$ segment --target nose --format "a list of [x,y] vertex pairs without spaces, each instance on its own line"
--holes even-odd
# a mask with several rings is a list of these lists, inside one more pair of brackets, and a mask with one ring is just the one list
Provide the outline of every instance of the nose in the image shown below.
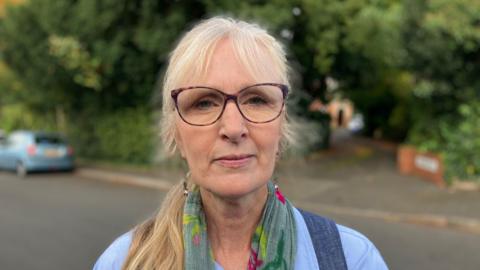
[[233,100],[229,100],[225,106],[224,112],[219,120],[220,124],[220,128],[219,133],[222,139],[234,143],[239,143],[243,139],[247,137],[248,131],[246,124],[246,121],[239,110],[236,104]]

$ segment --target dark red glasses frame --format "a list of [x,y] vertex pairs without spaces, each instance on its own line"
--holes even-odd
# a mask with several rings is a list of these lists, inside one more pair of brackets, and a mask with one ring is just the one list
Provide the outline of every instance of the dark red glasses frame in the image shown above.
[[[171,96],[174,101],[176,109],[179,115],[183,121],[191,125],[198,126],[207,126],[212,124],[219,120],[223,114],[227,103],[229,100],[233,100],[243,118],[250,122],[255,123],[267,123],[273,121],[279,117],[283,109],[285,102],[287,96],[289,91],[288,86],[283,84],[273,83],[262,83],[251,85],[241,89],[236,95],[231,95],[227,94],[220,90],[211,87],[199,86],[194,86],[186,87],[175,89],[171,91]],[[211,122],[206,124],[194,124],[189,122],[185,120],[180,111],[178,107],[178,95],[182,92],[186,90],[194,89],[197,88],[201,88],[213,90],[218,92],[224,96],[224,102],[222,110],[217,118]],[[282,91],[283,99],[282,104],[282,108],[279,112],[273,119],[266,121],[253,121],[247,118],[244,114],[240,108],[238,104],[238,95],[243,91],[256,86],[273,86],[277,87]]]

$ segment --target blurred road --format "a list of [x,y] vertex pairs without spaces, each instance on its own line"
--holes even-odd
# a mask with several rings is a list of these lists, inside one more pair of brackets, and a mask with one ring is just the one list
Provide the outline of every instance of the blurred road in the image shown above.
[[113,185],[95,181],[83,180],[68,174],[35,174],[30,176],[25,180],[16,178],[12,173],[0,172],[0,270],[54,270],[59,269],[80,270],[91,269],[95,260],[112,240],[154,211],[163,197],[158,191],[119,185]]
[[[0,269],[29,269],[44,270],[61,269],[78,270],[90,269],[96,259],[112,240],[146,217],[156,209],[163,195],[160,191],[82,179],[68,174],[35,174],[24,180],[20,180],[10,173],[0,172]],[[340,223],[353,227],[368,236],[377,246],[384,256],[391,269],[478,269],[480,262],[478,251],[480,244],[480,236],[448,230],[430,228],[416,225],[387,223],[383,221],[328,213],[322,213],[334,218]]]
[[336,214],[322,213],[325,215],[333,218],[338,223],[354,228],[367,236],[376,246],[382,254],[390,269],[427,270],[427,269],[444,270],[450,270],[454,269],[463,270],[476,270],[480,269],[480,256],[477,254],[480,246],[480,236],[443,229],[433,228],[409,224],[395,223],[386,223],[382,221],[356,217],[335,215]]

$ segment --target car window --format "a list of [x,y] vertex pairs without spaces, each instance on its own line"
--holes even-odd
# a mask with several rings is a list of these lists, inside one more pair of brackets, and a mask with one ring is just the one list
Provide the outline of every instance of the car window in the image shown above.
[[38,144],[63,144],[64,142],[64,141],[61,137],[53,135],[36,135],[35,138],[35,143]]
[[7,144],[12,145],[21,145],[25,142],[26,138],[21,134],[17,133],[13,133],[7,140]]

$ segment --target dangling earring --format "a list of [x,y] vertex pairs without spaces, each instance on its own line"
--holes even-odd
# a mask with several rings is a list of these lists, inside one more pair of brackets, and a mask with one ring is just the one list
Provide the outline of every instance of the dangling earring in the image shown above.
[[278,191],[279,186],[278,185],[278,179],[275,175],[272,180],[272,181],[274,185],[275,191]]
[[274,185],[275,194],[278,200],[283,204],[285,204],[286,200],[284,196],[279,189],[279,187],[277,183],[277,179],[276,177],[273,179]]
[[276,191],[278,188],[278,178],[277,169],[275,168],[272,174],[272,181],[274,185]]
[[286,200],[284,196],[279,189],[278,183],[278,179],[277,175],[276,170],[275,170],[272,177],[272,181],[274,185],[274,189],[275,195],[279,201],[283,204],[287,203],[286,202]]
[[190,177],[191,173],[189,172],[187,172],[185,178],[184,176],[183,183],[184,191],[183,193],[185,197],[187,197],[189,193],[188,186],[187,182]]

